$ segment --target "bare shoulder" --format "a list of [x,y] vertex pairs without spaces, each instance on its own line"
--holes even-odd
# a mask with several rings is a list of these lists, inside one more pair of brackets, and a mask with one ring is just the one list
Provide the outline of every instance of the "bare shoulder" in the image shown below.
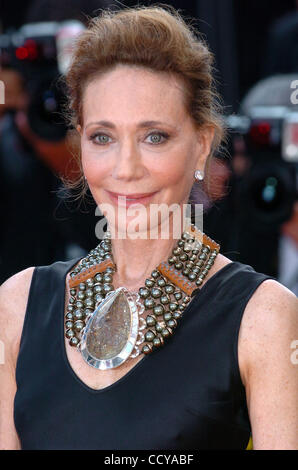
[[248,302],[244,312],[240,328],[238,349],[239,353],[239,364],[243,383],[247,382],[255,366],[257,359],[259,364],[263,363],[264,366],[270,355],[274,355],[279,347],[290,357],[291,351],[291,345],[293,341],[298,339],[298,300],[295,294],[276,280],[272,279],[267,279],[260,284]]
[[34,267],[30,267],[17,273],[6,280],[0,287],[0,336],[5,335],[6,345],[8,341],[12,348],[12,353],[16,354],[18,350],[18,345],[22,330],[27,304]]
[[247,404],[252,430],[253,448],[271,450],[297,449],[298,435],[297,423],[298,419],[297,396],[298,381],[297,366],[297,352],[292,350],[298,346],[298,299],[291,291],[277,281],[269,278],[260,284],[246,306],[240,328],[238,347],[239,366],[242,380],[245,387]]

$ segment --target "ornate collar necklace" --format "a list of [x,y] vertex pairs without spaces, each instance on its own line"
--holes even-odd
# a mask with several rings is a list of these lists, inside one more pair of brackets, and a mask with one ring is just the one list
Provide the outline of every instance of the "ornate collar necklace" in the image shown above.
[[159,264],[138,292],[132,292],[124,287],[113,289],[113,274],[117,269],[112,257],[111,238],[108,230],[99,245],[80,261],[76,268],[70,274],[70,297],[67,309],[65,325],[65,335],[71,345],[79,349],[84,359],[90,366],[103,370],[118,367],[128,359],[136,357],[141,353],[148,354],[165,343],[166,338],[172,335],[187,306],[207,275],[220,249],[218,244],[191,224],[176,244],[169,259]]

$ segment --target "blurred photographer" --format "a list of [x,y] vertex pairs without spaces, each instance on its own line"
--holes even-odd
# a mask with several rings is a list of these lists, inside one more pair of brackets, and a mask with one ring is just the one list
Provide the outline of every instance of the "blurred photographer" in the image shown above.
[[294,86],[298,77],[294,74],[285,74],[270,77],[260,81],[249,91],[242,102],[239,115],[228,116],[228,124],[231,130],[231,149],[232,156],[231,165],[233,174],[231,198],[237,229],[237,240],[236,247],[242,262],[250,263],[262,271],[275,276],[293,292],[298,293],[298,282],[297,205],[298,157],[298,116],[293,98],[295,91]]

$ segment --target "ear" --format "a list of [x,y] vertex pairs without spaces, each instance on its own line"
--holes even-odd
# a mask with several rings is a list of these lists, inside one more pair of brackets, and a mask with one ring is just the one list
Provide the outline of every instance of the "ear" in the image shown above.
[[197,150],[197,154],[196,169],[204,171],[205,164],[208,156],[209,156],[211,150],[212,144],[214,138],[215,130],[214,126],[210,125],[206,125],[197,130],[197,134],[198,138],[197,141],[198,145]]
[[76,129],[79,135],[82,136],[82,129],[80,125],[77,125]]

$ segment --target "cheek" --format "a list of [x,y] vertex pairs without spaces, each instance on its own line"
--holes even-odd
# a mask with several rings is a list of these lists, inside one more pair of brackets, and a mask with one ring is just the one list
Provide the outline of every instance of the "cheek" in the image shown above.
[[109,159],[103,156],[105,155],[100,155],[87,144],[82,144],[81,149],[81,155],[83,172],[87,179],[90,185],[101,180],[108,174],[110,170]]
[[187,158],[181,158],[181,154],[175,158],[175,155],[168,163],[168,164],[159,169],[160,178],[162,178],[164,182],[164,186],[170,188],[181,191],[184,191],[184,187],[189,184],[190,180],[190,167],[188,169]]

